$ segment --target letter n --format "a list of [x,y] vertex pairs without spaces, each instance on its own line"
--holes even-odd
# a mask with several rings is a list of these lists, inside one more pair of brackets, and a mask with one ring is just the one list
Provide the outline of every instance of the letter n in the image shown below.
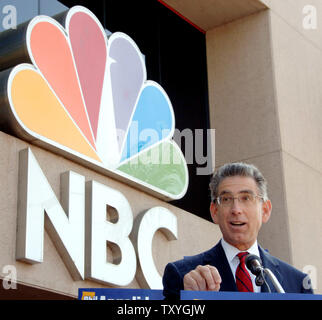
[[17,236],[16,251],[16,259],[33,264],[43,262],[44,230],[44,226],[51,238],[72,276],[76,280],[84,279],[84,234],[85,212],[85,178],[73,172],[67,172],[61,175],[61,179],[62,207],[51,187],[46,177],[42,171],[30,148],[20,151],[19,158],[19,179],[18,202]]

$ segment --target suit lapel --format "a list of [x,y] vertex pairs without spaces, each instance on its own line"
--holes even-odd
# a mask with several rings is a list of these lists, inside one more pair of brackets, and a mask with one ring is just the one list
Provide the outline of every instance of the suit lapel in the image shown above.
[[221,277],[222,281],[220,288],[220,291],[237,291],[236,283],[235,282],[230,266],[228,262],[220,241],[217,245],[208,251],[204,253],[204,265],[208,264],[211,265],[215,266],[218,270]]

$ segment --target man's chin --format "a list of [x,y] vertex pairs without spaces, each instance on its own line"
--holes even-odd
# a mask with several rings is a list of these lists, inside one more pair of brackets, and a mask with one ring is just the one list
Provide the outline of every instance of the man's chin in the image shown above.
[[252,246],[253,242],[245,240],[242,236],[238,236],[236,237],[231,238],[228,240],[225,239],[226,243],[227,242],[238,249],[242,251],[244,251],[248,249]]

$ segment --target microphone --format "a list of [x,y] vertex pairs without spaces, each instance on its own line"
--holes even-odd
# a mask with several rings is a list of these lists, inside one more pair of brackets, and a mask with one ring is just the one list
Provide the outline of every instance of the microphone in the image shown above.
[[262,262],[260,258],[257,256],[253,254],[249,254],[246,256],[245,263],[247,267],[251,272],[252,274],[256,275],[255,282],[257,286],[261,286],[265,283],[264,272],[263,273],[264,270],[262,266]]
[[256,283],[259,287],[265,283],[267,286],[269,290],[270,293],[271,291],[269,287],[269,286],[265,280],[264,274],[265,275],[267,275],[270,279],[273,285],[278,293],[285,293],[285,292],[281,285],[270,269],[262,267],[262,262],[260,258],[257,256],[252,254],[248,254],[245,259],[245,263],[248,269],[255,275],[256,275]]
[[261,274],[263,269],[261,259],[257,256],[253,254],[249,254],[246,256],[245,263],[247,267],[253,274],[257,276]]

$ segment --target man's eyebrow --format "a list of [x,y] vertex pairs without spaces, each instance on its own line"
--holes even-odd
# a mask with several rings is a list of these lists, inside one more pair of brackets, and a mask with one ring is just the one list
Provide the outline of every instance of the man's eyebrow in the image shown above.
[[[253,190],[245,189],[246,190],[241,190],[237,193],[239,194],[244,193],[255,194]],[[230,191],[224,190],[218,195],[220,196],[226,194],[230,194],[230,195],[234,194]]]
[[222,196],[220,195],[228,194],[232,194],[232,192],[224,190],[218,195]]
[[244,193],[255,194],[253,190],[245,189],[247,190],[242,190],[238,192],[240,193]]

